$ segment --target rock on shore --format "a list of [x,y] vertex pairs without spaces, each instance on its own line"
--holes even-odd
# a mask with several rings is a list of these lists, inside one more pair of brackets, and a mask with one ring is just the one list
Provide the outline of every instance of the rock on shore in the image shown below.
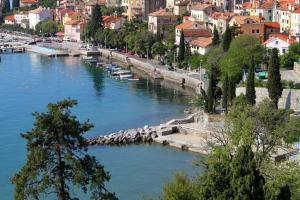
[[154,126],[152,127],[146,126],[143,128],[132,129],[126,130],[122,130],[108,135],[104,135],[92,138],[87,139],[88,144],[91,145],[121,145],[130,144],[147,143],[151,143],[155,140],[153,139],[159,137],[157,136],[162,136],[172,134],[178,132],[178,127],[174,125],[170,125],[166,126],[165,125],[163,125],[158,126]]

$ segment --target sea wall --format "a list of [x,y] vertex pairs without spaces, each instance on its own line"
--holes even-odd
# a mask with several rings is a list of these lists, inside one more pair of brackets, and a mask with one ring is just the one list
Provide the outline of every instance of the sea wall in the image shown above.
[[[295,111],[300,111],[300,90],[296,89],[284,89],[278,103],[278,107],[284,109],[292,109]],[[268,99],[268,92],[267,88],[256,87],[255,89],[256,93],[256,103],[260,103],[261,102],[265,99]],[[245,87],[241,87],[236,89],[236,95],[245,94]]]
[[151,63],[147,63],[138,59],[116,52],[105,49],[98,49],[102,55],[103,56],[107,58],[108,56],[121,62],[128,65],[129,64],[142,71],[154,78],[158,78],[156,77],[162,78],[175,83],[184,87],[188,87],[192,89],[197,93],[200,93],[200,80],[196,79],[185,74],[171,71],[157,67],[153,64]]

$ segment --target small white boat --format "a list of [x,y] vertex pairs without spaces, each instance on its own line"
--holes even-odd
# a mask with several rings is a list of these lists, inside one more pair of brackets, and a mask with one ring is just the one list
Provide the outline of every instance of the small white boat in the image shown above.
[[82,59],[83,61],[88,63],[91,64],[97,63],[97,60],[94,58],[90,56],[86,56],[82,57]]
[[120,70],[115,72],[114,73],[113,71],[112,76],[116,77],[120,79],[128,79],[133,77],[133,76],[129,70]]

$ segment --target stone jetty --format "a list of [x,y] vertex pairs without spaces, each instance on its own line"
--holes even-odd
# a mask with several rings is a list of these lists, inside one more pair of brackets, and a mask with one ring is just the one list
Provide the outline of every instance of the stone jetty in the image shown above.
[[146,126],[143,128],[139,128],[133,129],[123,130],[107,135],[103,135],[87,139],[89,145],[121,145],[132,144],[147,143],[151,143],[155,140],[154,139],[160,136],[163,136],[171,134],[178,132],[178,127],[175,125],[162,125],[158,126]]

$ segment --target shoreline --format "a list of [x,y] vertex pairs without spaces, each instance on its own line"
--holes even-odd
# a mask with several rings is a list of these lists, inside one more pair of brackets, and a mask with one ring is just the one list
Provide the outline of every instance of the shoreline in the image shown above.
[[156,143],[161,145],[166,146],[174,147],[179,150],[188,151],[205,155],[209,154],[213,148],[212,144],[218,145],[218,141],[216,140],[216,136],[217,132],[212,129],[216,128],[221,127],[220,124],[223,124],[222,119],[216,122],[212,122],[209,115],[206,114],[201,111],[198,111],[183,118],[177,119],[173,119],[165,123],[154,126],[150,126],[146,125],[142,128],[138,128],[125,130],[122,130],[108,134],[92,137],[87,139],[88,144],[92,146],[96,145],[111,146],[118,146],[134,144],[136,145],[141,144],[147,144]]

